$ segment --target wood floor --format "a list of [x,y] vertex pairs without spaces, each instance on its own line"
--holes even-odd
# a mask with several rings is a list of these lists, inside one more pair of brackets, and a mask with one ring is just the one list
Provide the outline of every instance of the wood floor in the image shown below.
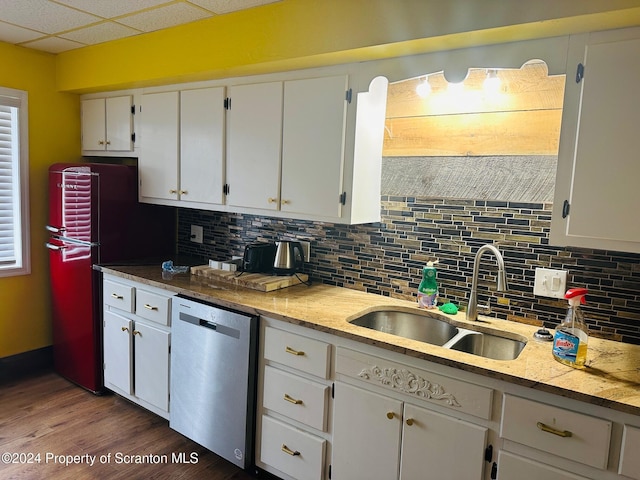
[[[74,479],[78,480],[91,479],[168,479],[251,480],[252,476],[169,428],[167,421],[115,395],[96,396],[74,385],[52,372],[46,372],[21,380],[0,384],[0,479]],[[124,463],[145,459],[155,462],[146,464]],[[70,456],[71,465],[64,465],[65,456]],[[90,465],[92,457],[95,463]]]

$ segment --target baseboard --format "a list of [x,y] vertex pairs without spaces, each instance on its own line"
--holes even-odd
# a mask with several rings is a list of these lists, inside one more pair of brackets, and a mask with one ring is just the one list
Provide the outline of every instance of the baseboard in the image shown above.
[[47,346],[42,348],[14,355],[8,357],[0,358],[0,383],[2,383],[17,379],[42,371],[53,369],[53,350],[52,346]]

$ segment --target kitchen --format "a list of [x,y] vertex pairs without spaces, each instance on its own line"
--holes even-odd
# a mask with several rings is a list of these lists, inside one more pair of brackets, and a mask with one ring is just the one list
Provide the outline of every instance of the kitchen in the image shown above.
[[[356,39],[352,21],[361,16],[362,2],[352,2],[347,8],[353,9],[337,18],[310,2],[283,2],[280,6],[264,7],[270,15],[289,15],[286,33],[280,24],[274,38],[289,38],[285,45],[274,42],[273,51],[264,52],[264,58],[247,59],[245,51],[264,51],[265,45],[255,46],[257,29],[247,25],[226,27],[224,33],[206,34],[213,44],[228,42],[231,46],[213,57],[206,45],[189,45],[186,49],[180,36],[183,29],[150,35],[158,42],[158,47],[148,47],[135,39],[110,47],[102,45],[52,57],[3,44],[3,57],[15,60],[22,68],[2,73],[3,85],[30,91],[31,121],[31,227],[32,275],[3,279],[2,300],[4,319],[21,318],[20,322],[2,321],[0,340],[0,354],[6,362],[17,362],[14,356],[32,352],[35,357],[51,343],[49,302],[32,302],[33,295],[48,299],[46,252],[37,247],[47,241],[42,226],[46,223],[45,172],[51,163],[80,158],[78,149],[80,126],[78,93],[123,89],[137,84],[154,85],[260,73],[326,64],[375,59],[379,56],[374,45],[389,44],[385,55],[397,56],[443,49],[439,35],[424,38],[424,31],[446,33],[447,23],[434,24],[428,17],[408,13],[428,7],[412,2],[394,12],[385,9],[386,2],[375,3],[381,11],[372,10],[373,19],[363,23]],[[384,231],[381,238],[376,226],[351,227],[279,221],[267,218],[231,217],[182,209],[179,238],[189,251],[193,248],[184,229],[192,223],[211,225],[225,233],[246,227],[248,239],[262,233],[250,232],[252,223],[263,221],[277,235],[292,232],[317,239],[317,250],[328,244],[335,244],[326,254],[332,268],[339,269],[336,277],[320,274],[323,281],[375,291],[376,286],[362,285],[344,264],[358,261],[357,256],[345,256],[335,252],[355,251],[354,243],[380,243],[382,252],[389,243]],[[539,261],[550,266],[552,256],[573,258],[569,271],[577,264],[576,270],[590,275],[595,268],[605,286],[614,280],[629,285],[622,295],[637,298],[633,272],[637,270],[637,258],[630,254],[618,255],[605,250],[589,252],[558,249]],[[636,25],[632,1],[616,3],[618,17],[605,13],[614,8],[608,1],[599,17],[596,2],[595,12],[580,12],[586,17],[554,22],[535,23],[536,35],[542,36]],[[488,16],[476,15],[469,33],[446,38],[447,49],[488,41],[477,39],[488,28],[495,42],[530,38],[529,16],[519,17],[514,13],[513,26],[508,32],[492,30]],[[610,321],[611,305],[618,305],[621,299],[605,300],[597,313],[604,331],[638,339],[637,314],[621,315],[619,322],[627,326],[619,328]],[[404,33],[390,32],[386,38],[375,26],[377,21],[383,25],[402,24],[405,28]],[[555,312],[556,318],[548,320],[552,326],[561,314],[560,307],[543,303],[539,310]],[[417,282],[418,266],[407,271],[407,282]],[[137,58],[128,69],[112,68],[128,58]],[[236,239],[234,245],[220,255],[238,252],[243,242]],[[395,199],[388,199],[389,213],[397,210]],[[312,37],[314,41],[295,42],[301,35]],[[379,291],[385,295],[391,295],[390,287],[382,286]],[[353,51],[367,45],[372,46],[358,54]],[[551,217],[550,207],[539,216]],[[326,23],[317,26],[314,16]],[[468,291],[466,282],[457,289]],[[380,263],[389,264],[389,258],[383,257]],[[405,295],[411,295],[412,288],[407,286]],[[572,277],[571,282],[582,283],[578,278]],[[49,127],[55,117],[55,130]],[[446,276],[440,282],[447,288]],[[318,28],[323,34],[311,35]],[[553,27],[565,30],[548,32]],[[204,238],[213,239],[206,230]],[[157,59],[161,50],[164,60]],[[448,268],[439,270],[445,276]],[[308,25],[307,32],[300,25]]]

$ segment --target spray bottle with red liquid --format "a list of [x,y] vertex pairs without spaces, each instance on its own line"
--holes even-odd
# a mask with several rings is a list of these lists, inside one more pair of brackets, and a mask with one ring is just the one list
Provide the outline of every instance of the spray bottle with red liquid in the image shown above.
[[589,290],[583,288],[575,288],[567,290],[565,297],[569,303],[569,307],[565,318],[556,329],[553,341],[553,355],[556,360],[562,363],[573,367],[580,368],[584,366],[587,354],[588,334],[588,330],[582,312],[580,308],[580,304],[586,304],[585,297]]

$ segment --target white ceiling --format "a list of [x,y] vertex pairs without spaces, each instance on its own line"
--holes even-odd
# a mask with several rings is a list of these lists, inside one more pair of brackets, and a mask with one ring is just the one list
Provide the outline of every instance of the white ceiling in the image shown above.
[[52,53],[58,53],[69,50],[171,27],[235,11],[275,2],[280,0],[0,0],[0,40],[5,42]]

